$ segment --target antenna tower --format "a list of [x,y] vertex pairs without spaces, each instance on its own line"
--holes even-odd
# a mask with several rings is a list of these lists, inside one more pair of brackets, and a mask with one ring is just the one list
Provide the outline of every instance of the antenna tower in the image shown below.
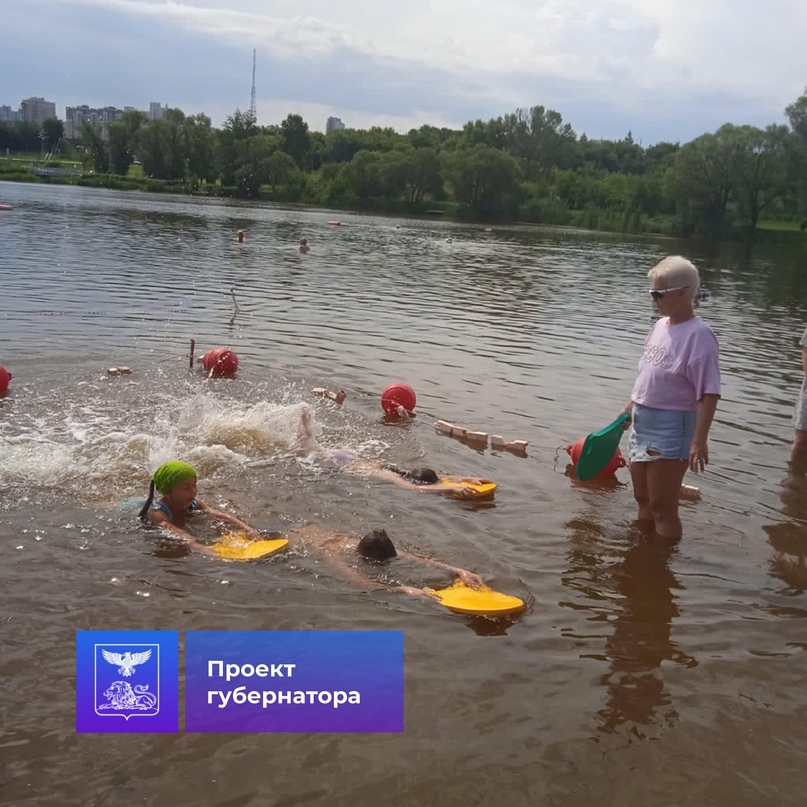
[[256,118],[256,90],[255,83],[256,61],[256,50],[253,48],[253,61],[252,82],[251,93],[250,114],[254,121]]

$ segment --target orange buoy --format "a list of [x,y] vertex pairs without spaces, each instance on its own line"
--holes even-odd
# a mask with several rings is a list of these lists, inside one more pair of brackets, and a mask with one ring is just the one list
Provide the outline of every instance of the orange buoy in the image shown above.
[[416,402],[416,394],[412,387],[402,382],[396,382],[386,387],[382,392],[381,401],[382,408],[386,414],[392,414],[396,413],[399,406],[411,414],[415,408]]
[[9,205],[5,204],[0,204],[0,211],[11,211],[12,209],[13,208]]
[[228,348],[216,348],[209,351],[202,356],[202,360],[204,368],[212,377],[225,377],[232,376],[237,372],[239,361],[236,353]]
[[333,226],[341,226],[341,222],[339,221],[328,221],[327,224]]
[[[619,469],[626,466],[627,464],[618,447],[609,462],[601,472],[597,476],[599,477],[613,474]],[[586,441],[586,437],[582,437],[573,444],[566,447],[566,451],[570,456],[573,463],[576,467]]]
[[0,396],[5,394],[8,388],[11,377],[12,379],[12,374],[5,369],[1,364],[0,367]]

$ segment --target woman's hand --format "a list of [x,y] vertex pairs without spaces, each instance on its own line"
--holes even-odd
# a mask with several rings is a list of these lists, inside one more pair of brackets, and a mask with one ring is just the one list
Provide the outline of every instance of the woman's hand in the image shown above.
[[689,460],[689,467],[693,472],[698,473],[702,472],[708,464],[709,458],[708,445],[705,440],[701,441],[696,439],[691,444]]
[[628,405],[627,404],[619,414],[625,414],[628,416],[627,420],[623,423],[622,427],[623,431],[628,430],[632,423],[632,417],[633,403],[632,401]]

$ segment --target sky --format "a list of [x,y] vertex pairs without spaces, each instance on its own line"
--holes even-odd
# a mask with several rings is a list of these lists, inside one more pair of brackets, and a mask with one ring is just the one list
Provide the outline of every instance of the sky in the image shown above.
[[427,124],[459,128],[469,120],[485,120],[538,105],[557,110],[576,132],[592,138],[622,139],[629,132],[645,146],[661,141],[686,142],[725,123],[763,125],[785,122],[784,109],[807,89],[807,0],[536,0],[161,0],[7,0],[0,17],[0,102],[16,109],[22,99],[38,95],[56,103],[57,116],[63,118],[66,105],[147,107],[154,100],[191,114],[205,112],[217,127],[236,109],[250,108],[253,50],[257,52],[256,107],[260,125],[277,124],[290,113],[301,114],[312,130],[324,131],[327,116],[339,116],[348,127],[390,126],[401,132]]

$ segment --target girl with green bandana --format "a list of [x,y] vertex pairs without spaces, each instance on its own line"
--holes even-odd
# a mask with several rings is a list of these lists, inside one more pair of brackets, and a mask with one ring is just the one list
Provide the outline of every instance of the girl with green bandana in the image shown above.
[[[139,518],[146,523],[168,530],[183,541],[208,554],[215,554],[204,545],[192,537],[185,529],[186,518],[195,513],[204,513],[237,529],[251,539],[259,539],[259,533],[252,527],[227,512],[213,508],[197,498],[197,475],[195,469],[189,464],[179,461],[170,461],[163,464],[155,471],[150,485],[149,496],[139,514]],[[162,498],[154,505],[155,490],[162,494]]]

